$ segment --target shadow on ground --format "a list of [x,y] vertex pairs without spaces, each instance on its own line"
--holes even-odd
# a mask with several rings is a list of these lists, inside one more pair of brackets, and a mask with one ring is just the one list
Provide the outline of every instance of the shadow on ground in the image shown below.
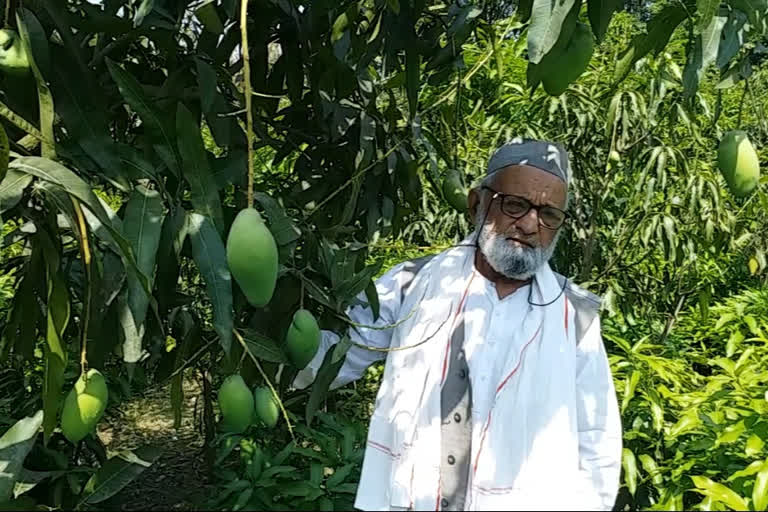
[[184,404],[181,427],[177,430],[173,425],[173,414],[170,402],[170,385],[154,390],[122,404],[119,410],[110,414],[99,428],[98,435],[109,451],[138,448],[143,445],[153,445],[161,451],[160,457],[135,480],[120,492],[108,500],[99,504],[99,509],[128,511],[139,510],[194,510],[200,508],[200,503],[207,499],[212,490],[207,480],[202,450],[203,437],[194,418],[195,404],[199,397],[198,412],[202,406],[201,388],[194,380],[184,380]]

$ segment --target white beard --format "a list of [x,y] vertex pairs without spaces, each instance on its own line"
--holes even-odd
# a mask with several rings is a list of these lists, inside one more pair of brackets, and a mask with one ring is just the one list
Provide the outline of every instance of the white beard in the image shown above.
[[[528,247],[511,244],[507,239],[506,235],[502,235],[493,231],[487,222],[479,230],[478,244],[489,265],[498,273],[508,278],[518,280],[525,280],[530,278],[545,264],[550,260],[554,252],[560,233],[559,229],[550,244],[546,247]],[[479,226],[483,216],[479,212],[475,224]],[[477,227],[473,236],[477,236],[478,230]]]

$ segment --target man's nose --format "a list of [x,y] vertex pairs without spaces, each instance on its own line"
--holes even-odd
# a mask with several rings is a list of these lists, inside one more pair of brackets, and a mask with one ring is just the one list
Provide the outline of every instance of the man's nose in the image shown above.
[[538,213],[535,208],[531,208],[525,215],[521,217],[516,220],[515,224],[520,230],[524,234],[529,236],[534,234],[538,232],[538,223],[539,225]]

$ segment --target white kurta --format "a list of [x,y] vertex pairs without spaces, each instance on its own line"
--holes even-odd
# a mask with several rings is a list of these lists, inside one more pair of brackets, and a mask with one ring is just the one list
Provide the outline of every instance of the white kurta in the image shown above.
[[[361,377],[373,362],[387,358],[385,374],[373,414],[356,506],[364,510],[387,510],[395,508],[436,509],[439,502],[440,405],[438,392],[444,380],[445,343],[460,310],[465,320],[465,349],[472,387],[472,466],[467,487],[466,510],[611,510],[618,491],[621,456],[621,429],[615,392],[597,318],[577,345],[573,327],[574,311],[564,295],[547,307],[529,305],[529,292],[534,303],[545,303],[558,296],[560,290],[548,265],[537,274],[535,282],[500,300],[493,284],[476,271],[471,249],[451,249],[436,256],[418,275],[405,298],[400,294],[405,277],[403,264],[397,265],[376,281],[380,304],[380,318],[374,323],[370,309],[359,306],[349,309],[349,315],[355,323],[380,326],[394,324],[416,311],[395,329],[349,331],[354,342],[381,348],[410,346],[433,334],[435,338],[416,348],[384,353],[352,347],[332,387],[336,388]],[[293,384],[301,389],[312,382],[328,348],[338,341],[338,335],[325,331],[319,352]]]

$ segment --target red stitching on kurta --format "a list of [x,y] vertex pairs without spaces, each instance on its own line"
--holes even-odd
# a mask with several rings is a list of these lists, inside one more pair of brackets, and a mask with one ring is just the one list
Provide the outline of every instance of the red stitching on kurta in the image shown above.
[[466,298],[471,284],[475,276],[476,272],[474,270],[468,282],[456,312],[453,318],[447,341],[444,358],[441,381],[441,385],[443,384],[446,375],[451,343],[451,339],[453,335],[453,331],[455,326],[456,320],[463,309]]
[[[530,340],[526,343],[521,351],[519,360],[517,365],[496,389],[496,396],[511,377],[515,374],[522,364],[524,353],[527,347],[535,340],[542,328],[543,324],[543,319],[542,322]],[[489,411],[487,420],[483,430],[480,443],[473,468],[473,474],[476,474],[480,455],[482,451],[485,439],[492,417],[491,411]]]
[[542,323],[529,341],[526,343],[521,351],[519,360],[516,366],[499,385],[496,390],[497,395],[511,377],[515,374],[522,364],[523,358],[524,353],[527,348],[535,339],[541,330],[543,325],[543,320]]
[[485,488],[478,485],[473,485],[474,489],[478,492],[482,494],[504,494],[509,492],[515,490],[515,487],[507,487],[489,488]]
[[392,452],[390,448],[382,444],[378,443],[374,441],[368,440],[367,444],[373,448],[378,450],[395,459],[400,458],[401,454],[396,454]]
[[492,411],[489,411],[487,420],[483,430],[475,462],[473,466],[473,475],[476,474],[480,453],[481,453],[486,435],[491,419],[492,415]]

